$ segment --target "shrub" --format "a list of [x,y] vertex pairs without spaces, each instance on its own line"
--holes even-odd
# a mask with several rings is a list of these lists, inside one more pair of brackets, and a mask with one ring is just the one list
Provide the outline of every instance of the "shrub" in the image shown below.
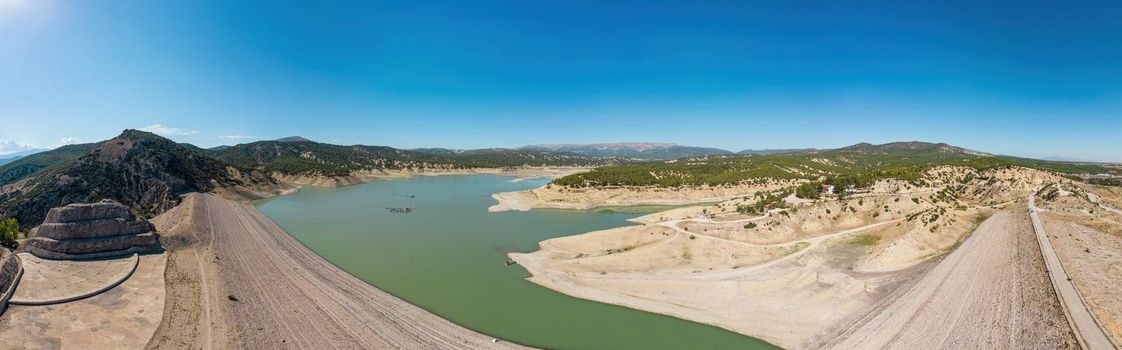
[[17,220],[13,218],[9,218],[4,220],[0,221],[0,245],[13,249],[17,247],[16,238],[17,240],[20,230],[19,225]]
[[797,197],[805,199],[819,199],[819,189],[822,185],[814,181],[809,183],[805,183],[797,187],[795,193]]

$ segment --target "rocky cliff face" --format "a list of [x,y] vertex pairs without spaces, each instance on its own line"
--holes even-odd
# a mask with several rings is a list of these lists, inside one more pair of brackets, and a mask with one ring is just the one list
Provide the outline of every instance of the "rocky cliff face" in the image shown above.
[[139,218],[130,208],[111,200],[104,200],[98,203],[82,204],[72,204],[62,207],[54,208],[49,211],[43,224],[31,231],[29,237],[20,248],[37,256],[52,259],[78,259],[117,256],[161,250],[158,236],[153,225],[146,220]]
[[0,192],[0,217],[13,217],[26,224],[41,222],[49,209],[72,203],[91,202],[106,198],[112,199],[132,208],[142,217],[151,217],[179,204],[180,195],[191,192],[208,192],[218,189],[243,190],[248,193],[256,189],[276,187],[278,182],[268,176],[255,171],[243,171],[155,134],[134,130],[127,130],[117,137],[101,143],[80,157],[55,166],[49,171],[41,171],[15,188]]

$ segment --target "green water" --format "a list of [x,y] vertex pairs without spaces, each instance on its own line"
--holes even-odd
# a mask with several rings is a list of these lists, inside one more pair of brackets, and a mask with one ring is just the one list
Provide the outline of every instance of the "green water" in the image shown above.
[[[491,193],[532,188],[544,185],[544,179],[512,183],[509,177],[482,175],[466,176],[442,176],[377,182],[335,189],[306,188],[296,195],[284,196],[258,203],[260,209],[306,246],[343,269],[369,283],[461,325],[500,338],[532,346],[562,349],[772,349],[767,343],[717,328],[669,317],[565,296],[523,280],[530,275],[519,266],[504,267],[506,251],[533,251],[541,240],[630,224],[625,220],[642,214],[632,212],[540,210],[525,212],[487,213],[486,208],[494,203]],[[386,207],[417,207],[411,214],[390,213]]]

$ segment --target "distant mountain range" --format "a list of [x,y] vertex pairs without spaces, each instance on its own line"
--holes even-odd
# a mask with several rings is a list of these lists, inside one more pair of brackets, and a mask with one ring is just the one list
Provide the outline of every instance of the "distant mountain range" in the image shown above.
[[284,142],[299,142],[312,141],[308,139],[303,137],[297,136],[290,136],[288,137],[280,138],[275,140],[275,141]]
[[971,150],[965,148],[949,145],[945,143],[934,143],[915,141],[908,141],[906,142],[896,142],[877,145],[866,143],[860,143],[853,145],[836,149],[840,151],[858,151],[874,153],[880,152],[880,153],[896,151],[937,152],[948,153],[960,153],[978,156],[992,156],[992,154]]
[[[681,179],[683,184],[756,176],[790,176],[790,170],[823,167],[824,175],[831,168],[806,158],[780,156],[806,153],[843,163],[857,159],[866,160],[853,171],[873,171],[892,158],[902,166],[919,166],[962,160],[1024,166],[1069,173],[1118,173],[1122,170],[1002,156],[992,157],[985,153],[940,143],[900,142],[877,145],[863,143],[831,150],[802,149],[744,150],[740,156],[721,149],[652,143],[625,143],[582,145],[534,145],[516,149],[496,148],[465,150],[438,148],[406,150],[383,146],[325,144],[295,137],[205,149],[189,144],[175,142],[151,133],[135,130],[126,130],[117,137],[103,142],[69,145],[25,156],[0,166],[0,217],[14,217],[26,224],[39,224],[48,209],[70,203],[112,199],[130,206],[146,217],[155,215],[177,204],[181,195],[190,192],[217,192],[244,198],[256,198],[274,193],[287,186],[276,175],[348,176],[360,171],[395,170],[419,171],[534,166],[594,166],[602,168],[580,177],[580,182],[621,169],[648,167],[674,169],[674,174],[685,174],[703,168],[713,170],[695,179]],[[648,170],[607,176],[614,181],[652,181],[632,178],[649,175]],[[660,160],[698,156],[697,162],[665,162]],[[612,167],[625,163],[640,163],[624,167]]]
[[714,148],[686,146],[668,143],[601,143],[597,144],[544,144],[524,146],[517,149],[522,150],[548,152],[564,152],[597,157],[616,157],[645,160],[662,160],[713,155],[724,155],[734,153],[726,150]]
[[882,178],[893,178],[909,181],[916,181],[922,178],[927,170],[939,166],[958,166],[986,169],[1020,166],[1070,175],[1074,178],[1084,174],[1122,175],[1122,170],[1099,165],[1049,161],[993,155],[947,144],[912,141],[888,143],[877,145],[862,143],[830,150],[809,150],[802,153],[781,153],[772,151],[767,155],[722,156],[693,159],[689,161],[640,162],[615,166],[601,167],[588,172],[570,175],[554,180],[553,184],[574,187],[654,186],[663,187],[696,186],[721,186],[784,179],[816,181],[823,179],[831,184],[867,186]]
[[622,159],[607,157],[593,157],[569,153],[502,149],[474,150],[438,155],[383,146],[344,146],[320,143],[297,137],[235,145],[222,148],[203,149],[193,145],[177,143],[152,133],[135,130],[126,130],[117,137],[103,142],[64,146],[54,150],[37,153],[0,166],[0,217],[16,217],[21,223],[33,225],[40,223],[48,209],[70,203],[112,199],[131,207],[144,216],[153,216],[177,204],[183,193],[219,191],[240,197],[251,198],[272,193],[282,185],[273,175],[277,173],[288,175],[346,176],[356,171],[398,169],[412,171],[533,166],[596,166],[620,163]]
[[817,152],[821,150],[814,148],[804,148],[802,149],[759,149],[761,150],[748,149],[737,152],[737,154],[748,155],[763,155],[786,154],[800,153]]
[[21,158],[41,152],[46,151],[46,149],[32,149],[7,154],[3,155],[0,155],[0,165],[12,162]]

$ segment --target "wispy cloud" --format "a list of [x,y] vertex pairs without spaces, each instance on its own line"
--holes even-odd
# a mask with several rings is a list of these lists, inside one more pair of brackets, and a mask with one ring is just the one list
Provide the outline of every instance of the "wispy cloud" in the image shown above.
[[74,137],[64,137],[59,140],[58,146],[62,146],[67,145],[76,144],[80,142],[78,138]]
[[197,134],[199,132],[196,130],[170,127],[159,124],[154,124],[139,129],[145,131],[154,133],[165,136],[189,136]]
[[259,138],[255,136],[245,135],[236,134],[232,135],[220,135],[216,137],[222,139],[235,140],[253,139],[257,139]]
[[6,155],[23,151],[39,148],[34,145],[27,143],[23,143],[8,139],[0,139],[0,155]]

